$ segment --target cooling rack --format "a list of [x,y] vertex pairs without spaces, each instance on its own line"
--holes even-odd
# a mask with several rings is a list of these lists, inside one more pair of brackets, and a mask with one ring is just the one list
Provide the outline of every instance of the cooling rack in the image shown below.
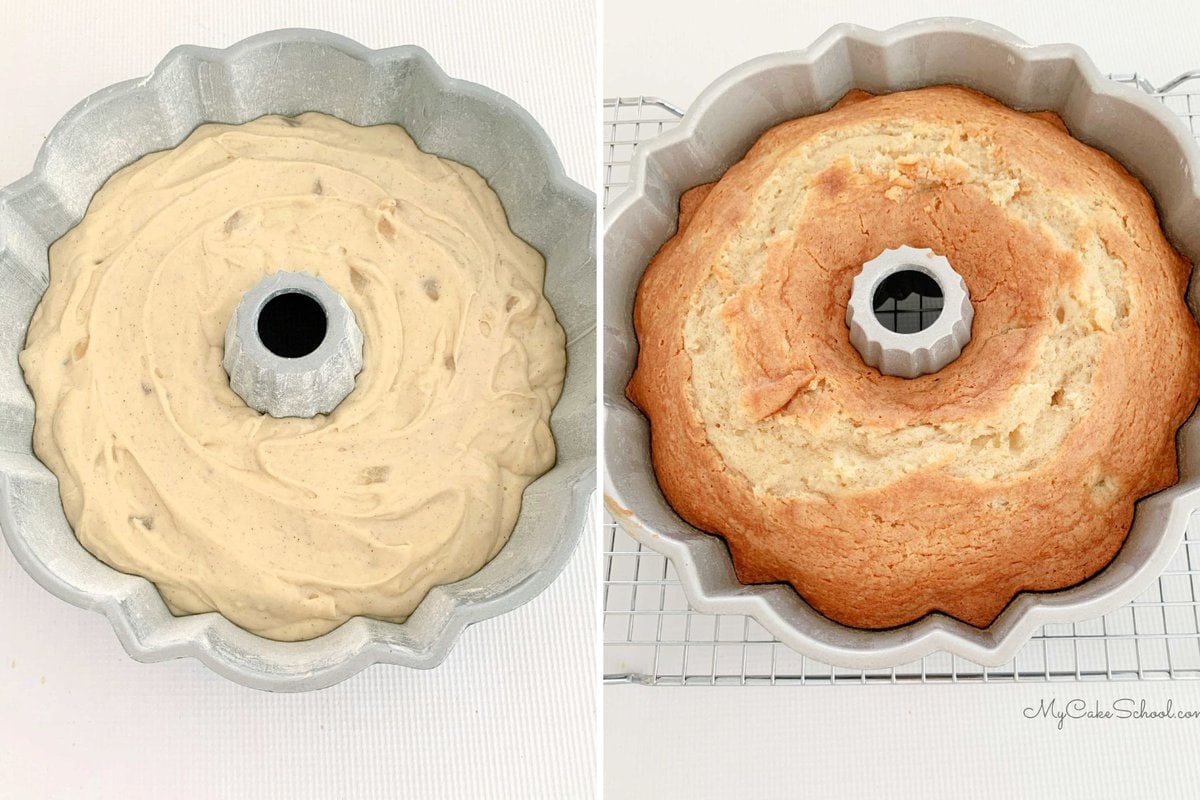
[[[988,668],[946,653],[934,653],[918,661],[888,669],[862,671],[833,667],[798,653],[778,642],[753,619],[740,615],[708,615],[691,610],[669,559],[637,543],[606,515],[604,535],[604,682],[661,685],[719,685],[883,683],[1086,681],[1200,679],[1200,519],[1194,516],[1178,551],[1158,581],[1131,603],[1097,620],[1044,626],[1009,663]],[[609,99],[604,102],[604,201],[606,205],[623,191],[628,182],[630,160],[637,145],[670,130],[681,118],[684,111],[661,99],[641,96]],[[1185,120],[1194,134],[1200,133],[1200,69],[1157,88],[1135,73],[1110,76],[1152,94]],[[920,315],[921,306],[906,311]]]

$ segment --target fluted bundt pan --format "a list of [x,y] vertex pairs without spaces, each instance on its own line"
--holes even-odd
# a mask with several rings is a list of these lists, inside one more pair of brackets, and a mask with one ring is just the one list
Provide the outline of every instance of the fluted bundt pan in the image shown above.
[[[707,88],[675,129],[638,148],[632,162],[630,187],[609,207],[605,235],[605,363],[604,370],[606,505],[621,525],[641,543],[671,558],[690,602],[701,613],[751,615],[784,644],[833,665],[861,669],[898,666],[940,649],[991,667],[1006,663],[1042,624],[1090,620],[1129,602],[1155,580],[1177,550],[1192,512],[1200,505],[1200,423],[1195,415],[1179,430],[1180,483],[1139,502],[1126,544],[1105,570],[1078,586],[1053,593],[1020,593],[988,628],[979,629],[938,613],[898,628],[871,632],[840,625],[818,614],[787,585],[740,585],[724,542],[687,525],[667,504],[651,471],[648,422],[623,394],[638,357],[631,313],[637,285],[649,260],[676,229],[679,198],[686,189],[718,179],[767,129],[783,121],[826,110],[853,87],[879,94],[945,83],[967,85],[1020,110],[1055,110],[1078,138],[1111,154],[1143,181],[1155,199],[1168,237],[1193,263],[1200,263],[1200,156],[1189,132],[1172,113],[1146,94],[1106,79],[1079,48],[1071,45],[1029,46],[1003,30],[971,20],[937,19],[911,23],[881,32],[850,25],[835,26],[805,50],[768,55],[736,67]],[[1200,283],[1193,278],[1189,300],[1194,315],[1200,307]]]
[[[63,118],[46,140],[31,175],[0,191],[0,504],[0,525],[17,560],[42,586],[71,603],[105,613],[131,656],[146,662],[191,655],[237,683],[269,690],[300,690],[326,687],[378,661],[427,668],[440,663],[466,625],[512,610],[542,591],[560,572],[586,524],[594,474],[595,259],[594,196],[566,177],[549,139],[535,121],[511,100],[485,87],[447,77],[423,50],[410,46],[372,51],[342,37],[318,31],[286,30],[258,35],[224,50],[185,46],[172,50],[148,78],[117,84],[86,99]],[[423,150],[474,167],[498,194],[514,232],[546,256],[545,290],[569,341],[566,385],[550,422],[558,447],[557,465],[527,489],[517,527],[499,555],[471,578],[433,589],[403,625],[356,617],[331,633],[306,642],[282,643],[251,635],[215,613],[174,618],[151,582],[118,572],[95,559],[76,540],[62,510],[55,476],[30,452],[34,407],[17,361],[31,316],[48,282],[47,248],[81,219],[92,196],[112,173],[150,152],[176,146],[202,122],[242,123],[267,114],[293,115],[317,110],[358,125],[399,123]]]

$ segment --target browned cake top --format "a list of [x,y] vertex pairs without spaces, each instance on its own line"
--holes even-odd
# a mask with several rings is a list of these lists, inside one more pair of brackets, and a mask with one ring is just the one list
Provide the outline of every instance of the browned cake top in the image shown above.
[[[1062,588],[1089,577],[1111,560],[1127,534],[1135,500],[1176,481],[1174,435],[1200,394],[1200,333],[1183,300],[1191,265],[1167,243],[1147,191],[1112,158],[1072,138],[1056,115],[1019,113],[981,94],[958,87],[941,86],[877,97],[854,91],[829,111],[770,129],[718,182],[688,191],[681,201],[679,230],[648,266],[636,299],[635,320],[641,351],[628,395],[651,419],[654,467],[666,497],[691,524],[726,537],[743,582],[789,581],[816,609],[849,626],[888,627],[940,610],[976,625],[988,625],[1017,591]],[[946,256],[968,286],[975,312],[972,339],[958,359],[936,374],[910,379],[885,376],[864,364],[848,335],[844,317],[852,280],[865,261],[903,244]]]

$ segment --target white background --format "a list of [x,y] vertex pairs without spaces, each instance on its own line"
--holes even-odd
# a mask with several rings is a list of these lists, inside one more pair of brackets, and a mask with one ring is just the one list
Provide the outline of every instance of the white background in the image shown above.
[[[1200,708],[1200,681],[1168,683],[720,688],[605,687],[606,787],[613,798],[828,797],[1063,798],[1200,798],[1200,720],[1067,720],[1061,732],[1049,721],[1024,719],[1021,710],[1045,700],[1083,698],[1108,704],[1118,697],[1145,699],[1149,708]],[[1093,0],[996,2],[825,0],[818,2],[743,0],[605,0],[604,95],[657,95],[686,108],[704,86],[737,63],[768,52],[804,47],[834,23],[850,21],[881,29],[912,19],[942,15],[971,16],[1005,27],[1031,43],[1072,42],[1084,47],[1104,72],[1140,72],[1159,85],[1187,69],[1200,68],[1200,8],[1194,0],[1119,2]]]
[[1195,0],[732,0],[605,0],[604,5],[604,96],[655,95],[686,108],[704,87],[728,69],[757,55],[804,47],[833,25],[844,21],[881,29],[916,19],[938,16],[972,17],[1003,27],[1032,44],[1071,42],[1084,48],[1103,72],[1141,72],[1157,86],[1189,69],[1200,69],[1200,7]]
[[[234,686],[193,661],[143,665],[126,657],[103,617],[74,608],[39,588],[0,544],[0,798],[281,798],[590,798],[595,780],[595,537],[589,536],[551,589],[518,611],[470,628],[442,666],[427,673],[380,665],[334,688],[304,695],[271,695]],[[375,48],[414,42],[426,48],[449,74],[489,85],[521,103],[549,131],[571,177],[593,189],[598,136],[595,120],[595,9],[590,3],[554,4],[529,0],[464,3],[412,2],[254,2],[250,0],[63,2],[55,0],[0,0],[0,186],[26,174],[51,126],[76,102],[113,82],[146,75],[172,46],[185,43],[224,47],[258,31],[299,26],[329,29]]]

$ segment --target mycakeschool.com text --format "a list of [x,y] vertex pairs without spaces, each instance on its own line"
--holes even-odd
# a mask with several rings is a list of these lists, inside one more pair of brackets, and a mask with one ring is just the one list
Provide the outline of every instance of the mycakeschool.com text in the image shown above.
[[1068,720],[1100,721],[1119,720],[1142,720],[1189,721],[1200,725],[1200,709],[1183,709],[1178,707],[1172,699],[1168,699],[1160,705],[1148,703],[1145,699],[1119,698],[1111,701],[1050,698],[1042,698],[1037,706],[1026,706],[1021,710],[1025,719],[1052,721],[1058,730],[1063,730]]

